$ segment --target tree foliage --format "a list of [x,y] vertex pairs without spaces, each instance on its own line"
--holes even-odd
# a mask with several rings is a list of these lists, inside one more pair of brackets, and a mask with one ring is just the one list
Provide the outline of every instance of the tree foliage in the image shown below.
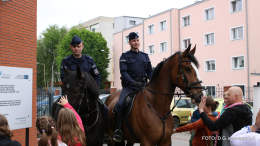
[[70,44],[72,39],[75,35],[79,36],[83,42],[84,46],[84,50],[83,48],[82,53],[88,55],[92,57],[96,65],[101,77],[100,82],[100,88],[104,88],[104,87],[103,83],[107,81],[107,78],[109,74],[106,69],[108,68],[108,64],[110,60],[108,57],[109,53],[109,48],[107,47],[107,43],[101,33],[97,33],[89,31],[84,28],[76,29],[78,28],[72,28],[66,35],[60,45],[58,51],[58,55],[56,59],[57,66],[60,66],[63,58],[72,54],[72,52],[70,48]]
[[[61,42],[63,38],[66,34],[67,32],[67,28],[64,26],[60,28],[56,25],[51,25],[47,28],[46,28],[40,36],[40,37],[37,41],[37,62],[39,63],[37,66],[37,86],[44,86],[44,66],[41,64],[45,64],[45,72],[46,84],[51,82],[52,74],[52,67],[53,61],[55,61],[55,57],[57,57],[57,49]],[[54,82],[56,82],[57,83],[59,79],[59,71],[58,71],[60,66],[59,65],[58,67],[56,62],[54,65],[53,72],[54,70]]]

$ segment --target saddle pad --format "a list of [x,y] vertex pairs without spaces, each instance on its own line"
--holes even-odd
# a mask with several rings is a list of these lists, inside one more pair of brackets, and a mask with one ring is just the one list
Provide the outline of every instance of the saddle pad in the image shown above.
[[[127,107],[125,107],[125,109],[123,113],[123,116],[128,117],[130,115],[133,105],[136,95],[132,98],[132,99]],[[113,108],[112,111],[114,115],[115,113],[118,105],[118,101]],[[132,97],[128,97],[126,98],[130,98]]]

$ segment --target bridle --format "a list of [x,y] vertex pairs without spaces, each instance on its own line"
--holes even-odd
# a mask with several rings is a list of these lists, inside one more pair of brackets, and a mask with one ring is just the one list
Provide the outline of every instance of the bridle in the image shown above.
[[[88,136],[89,131],[97,122],[99,118],[99,109],[98,102],[96,102],[96,108],[92,111],[84,115],[79,115],[82,119],[83,117],[87,118],[86,126],[85,127],[83,123],[83,125],[86,129],[86,135]],[[82,101],[83,101],[86,89],[86,81],[79,80],[79,82],[83,84],[83,86],[80,97],[76,105],[73,107],[77,112],[79,114]],[[92,113],[95,113],[95,111],[97,112],[97,116],[95,121],[92,125],[88,126],[88,119]],[[87,96],[87,95],[86,93],[86,98],[88,111],[90,111],[89,100]]]
[[[200,93],[204,90],[205,90],[205,87],[203,86],[194,86],[195,84],[199,84],[203,82],[201,81],[199,81],[190,83],[187,78],[182,68],[181,63],[184,62],[192,62],[192,60],[181,60],[181,53],[180,51],[178,59],[179,61],[178,66],[179,64],[178,73],[176,77],[177,78],[176,83],[176,88],[178,84],[179,74],[180,72],[181,74],[181,75],[185,89],[184,93],[183,94],[179,94],[177,91],[177,94],[173,93],[163,93],[159,92],[143,87],[142,90],[143,95],[147,103],[148,107],[152,109],[152,110],[161,120],[163,124],[163,134],[160,140],[157,144],[158,145],[163,138],[163,137],[165,133],[165,122],[168,117],[170,114],[174,109],[180,100],[182,96],[186,94],[189,97],[194,98]],[[177,95],[179,96],[179,100],[177,102],[173,107],[168,113],[167,115],[163,117],[159,115],[151,105],[147,99],[144,93],[144,89],[154,93],[166,95]],[[202,89],[201,91],[195,94],[194,95],[191,91],[191,89]],[[139,140],[134,136],[137,141]]]

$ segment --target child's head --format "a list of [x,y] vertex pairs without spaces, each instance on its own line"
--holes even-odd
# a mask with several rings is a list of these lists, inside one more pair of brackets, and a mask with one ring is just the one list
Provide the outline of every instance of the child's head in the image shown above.
[[[67,144],[73,145],[76,143],[81,143],[82,145],[86,145],[86,142],[85,135],[80,127],[79,128],[78,122],[74,113],[71,109],[67,108],[62,108],[59,112],[58,116],[57,127],[59,133],[61,137],[61,141],[65,142]],[[79,141],[76,141],[74,137],[77,137]]]
[[5,116],[0,114],[0,134],[1,134],[10,138],[14,135],[13,134],[9,127],[8,121],[7,120]]
[[204,108],[205,113],[214,112],[217,108],[219,104],[219,102],[218,101],[214,101],[212,97],[207,97],[206,102],[206,106]]
[[48,137],[52,136],[51,137],[51,145],[54,146],[58,146],[57,139],[58,141],[58,133],[55,129],[56,127],[55,122],[53,118],[49,116],[44,116],[37,118],[36,125],[37,129],[41,135],[42,135],[40,140],[38,144],[40,146],[46,146],[50,145],[48,143]]

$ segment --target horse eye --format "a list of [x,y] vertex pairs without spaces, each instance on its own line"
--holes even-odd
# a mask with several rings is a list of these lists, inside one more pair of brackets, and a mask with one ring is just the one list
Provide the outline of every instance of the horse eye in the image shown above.
[[184,69],[188,72],[191,72],[191,68],[189,67],[188,67]]

